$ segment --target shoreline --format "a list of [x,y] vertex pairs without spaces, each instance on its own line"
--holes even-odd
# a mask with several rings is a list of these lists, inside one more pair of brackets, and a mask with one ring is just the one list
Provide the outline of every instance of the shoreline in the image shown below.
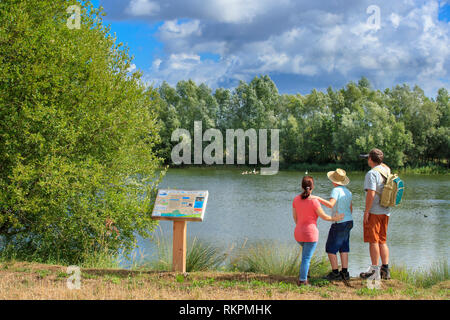
[[[348,166],[344,164],[316,165],[314,164],[301,164],[297,165],[281,166],[280,165],[279,172],[297,172],[302,171],[314,173],[321,173],[331,171],[340,168],[349,173],[365,173],[370,169],[368,166],[361,169],[356,169],[352,165]],[[411,167],[395,168],[391,171],[400,175],[450,175],[450,169],[440,166],[423,166],[411,168]],[[203,164],[199,165],[189,164],[191,165],[167,165],[169,169],[206,169],[204,170],[211,169],[217,170],[226,169],[238,169],[243,171],[254,170],[252,169],[260,170],[261,166],[263,168],[267,166],[253,165],[255,166],[247,165],[231,165],[227,164],[219,165],[216,164],[212,165],[207,165]],[[164,170],[165,166],[158,169],[160,170]]]

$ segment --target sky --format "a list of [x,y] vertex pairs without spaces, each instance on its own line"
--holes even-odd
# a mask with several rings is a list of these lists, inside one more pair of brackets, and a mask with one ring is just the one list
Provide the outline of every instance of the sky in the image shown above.
[[378,89],[390,88],[398,84],[419,85],[429,97],[435,97],[440,87],[450,88],[450,1],[436,0],[383,0],[332,0],[320,1],[298,0],[93,0],[94,5],[103,7],[106,14],[104,24],[110,24],[112,32],[116,33],[119,42],[125,43],[134,57],[133,67],[142,71],[144,80],[155,87],[166,81],[174,87],[178,81],[192,79],[198,84],[205,83],[213,89],[218,87],[233,88],[241,81],[250,81],[256,76],[269,74],[281,93],[309,93],[312,89],[323,90],[330,86],[337,89],[364,76]]

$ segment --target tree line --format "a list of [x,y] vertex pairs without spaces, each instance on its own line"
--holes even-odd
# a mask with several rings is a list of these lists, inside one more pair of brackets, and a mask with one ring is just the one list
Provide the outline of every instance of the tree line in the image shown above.
[[213,90],[204,84],[197,85],[193,80],[179,81],[174,88],[164,81],[158,89],[159,94],[156,112],[160,120],[161,127],[160,131],[161,141],[157,147],[159,155],[169,164],[171,163],[171,150],[178,142],[171,141],[171,133],[178,128],[190,130],[192,136],[194,121],[202,121],[203,130],[210,128],[217,128],[225,135],[225,129],[280,129],[280,163],[285,166],[301,163],[324,165],[332,163],[358,166],[361,162],[358,155],[376,147],[384,151],[386,160],[392,167],[417,166],[432,162],[448,166],[450,151],[450,108],[448,91],[444,88],[439,89],[436,99],[427,97],[419,86],[412,88],[405,84],[384,91],[373,89],[367,78],[363,77],[356,83],[351,81],[341,89],[334,89],[330,87],[324,92],[313,90],[308,94],[280,94],[274,82],[265,74],[247,82],[241,81],[235,89],[220,88]]

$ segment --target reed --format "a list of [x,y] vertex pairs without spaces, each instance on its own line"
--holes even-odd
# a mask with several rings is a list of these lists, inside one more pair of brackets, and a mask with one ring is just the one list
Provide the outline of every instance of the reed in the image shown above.
[[[211,243],[204,240],[200,240],[195,237],[193,239],[188,241],[186,256],[186,271],[189,272],[199,271],[216,270],[225,262],[227,255],[221,248],[215,246]],[[148,265],[151,269],[163,271],[170,271],[172,268],[172,243],[162,236],[157,236],[155,240],[158,248],[158,255],[157,259],[148,263]]]
[[[230,260],[230,269],[235,271],[260,273],[272,275],[298,276],[301,262],[301,251],[300,246],[278,244],[271,241],[261,241],[243,247],[237,250]],[[314,255],[311,261],[309,272],[311,277],[323,277],[329,270],[329,265],[327,259],[322,256]]]
[[392,265],[391,270],[391,277],[393,278],[412,285],[416,287],[424,288],[428,288],[440,282],[450,280],[448,262],[447,260],[441,260],[443,261],[434,262],[430,267],[426,269],[411,270],[403,266]]

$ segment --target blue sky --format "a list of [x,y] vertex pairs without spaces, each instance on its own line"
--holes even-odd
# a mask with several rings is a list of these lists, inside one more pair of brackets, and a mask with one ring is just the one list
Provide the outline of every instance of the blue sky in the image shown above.
[[397,0],[393,1],[359,0],[334,1],[254,0],[94,0],[94,6],[102,5],[107,15],[104,20],[117,35],[119,41],[127,44],[134,59],[133,64],[143,72],[145,81],[156,86],[165,80],[174,86],[178,80],[192,79],[198,83],[204,82],[213,88],[222,87],[233,88],[240,80],[249,81],[256,76],[266,73],[274,80],[281,93],[309,93],[313,88],[324,90],[329,86],[340,88],[351,80],[356,81],[362,76],[366,76],[376,88],[382,89],[404,83],[421,86],[429,96],[435,96],[439,87],[449,88],[450,58],[450,1]]

